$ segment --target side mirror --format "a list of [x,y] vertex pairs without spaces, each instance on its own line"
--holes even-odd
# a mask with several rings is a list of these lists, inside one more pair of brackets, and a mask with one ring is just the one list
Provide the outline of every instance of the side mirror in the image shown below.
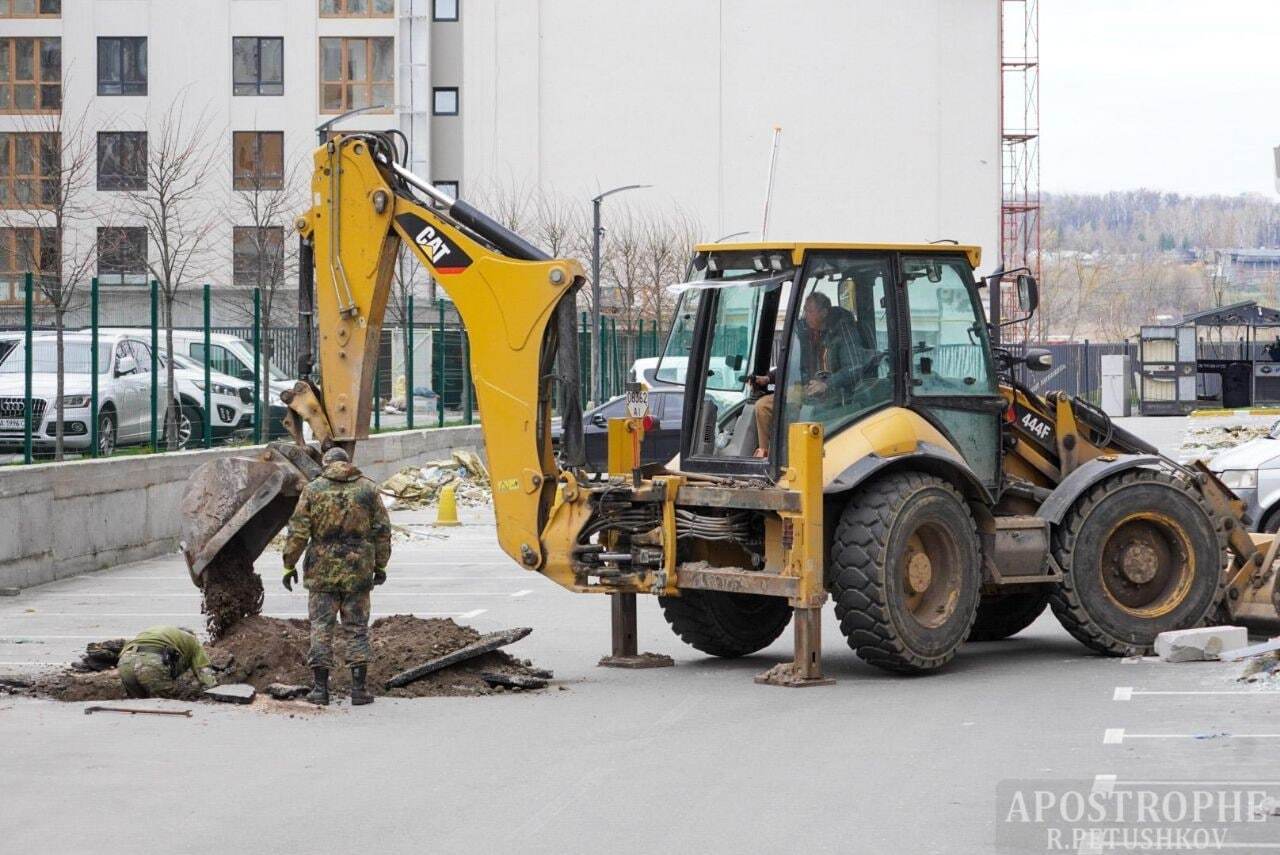
[[1020,310],[1030,315],[1038,306],[1038,284],[1034,276],[1027,274],[1021,274],[1017,278],[1018,298]]
[[1040,348],[1029,348],[1024,358],[1024,362],[1028,368],[1033,371],[1045,371],[1049,370],[1053,367],[1052,354],[1049,350]]
[[134,373],[138,370],[137,364],[135,358],[129,355],[118,357],[115,370],[115,377],[123,376]]

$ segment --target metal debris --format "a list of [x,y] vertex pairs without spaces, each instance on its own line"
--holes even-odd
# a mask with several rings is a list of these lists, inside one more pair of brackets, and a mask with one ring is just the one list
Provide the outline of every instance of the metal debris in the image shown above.
[[531,628],[525,627],[491,633],[464,647],[392,676],[385,684],[386,689],[407,685],[432,673],[492,651],[520,640],[532,632]]
[[131,715],[138,714],[191,717],[191,710],[170,710],[143,708],[132,708],[101,706],[95,705],[86,707],[84,711],[86,715],[96,712],[105,712],[126,713]]

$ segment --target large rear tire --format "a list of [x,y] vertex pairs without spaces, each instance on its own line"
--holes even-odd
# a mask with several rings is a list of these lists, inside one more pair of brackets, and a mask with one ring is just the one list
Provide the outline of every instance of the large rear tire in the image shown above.
[[1121,656],[1149,653],[1159,632],[1202,625],[1219,598],[1226,558],[1224,546],[1205,507],[1178,480],[1162,471],[1139,469],[1119,474],[1086,491],[1053,532],[1053,553],[1065,576],[1051,594],[1050,605],[1064,628],[1087,647],[1106,655]]
[[686,643],[698,650],[717,657],[733,658],[751,654],[767,647],[779,637],[791,619],[792,608],[784,598],[693,589],[686,589],[677,597],[658,597],[665,618],[677,635]]
[[842,633],[859,657],[878,667],[901,672],[922,672],[937,669],[949,662],[970,633],[978,608],[980,585],[979,544],[974,521],[961,495],[947,481],[914,472],[884,477],[858,490],[843,511],[832,544],[830,584]]
[[1048,607],[1050,593],[1048,584],[1041,584],[1037,590],[993,595],[982,598],[978,607],[976,619],[968,641],[995,641],[1010,637],[1030,626]]

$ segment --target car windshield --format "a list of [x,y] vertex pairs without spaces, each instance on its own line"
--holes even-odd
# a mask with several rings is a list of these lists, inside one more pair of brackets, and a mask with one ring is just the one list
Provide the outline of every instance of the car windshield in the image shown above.
[[[86,341],[64,341],[64,372],[70,374],[87,374],[91,372],[91,343]],[[32,373],[57,373],[57,342],[53,340],[35,340],[32,349]],[[23,374],[25,370],[26,350],[24,342],[20,342],[7,353],[0,365],[0,374]],[[106,374],[110,366],[111,344],[99,342],[98,374]]]

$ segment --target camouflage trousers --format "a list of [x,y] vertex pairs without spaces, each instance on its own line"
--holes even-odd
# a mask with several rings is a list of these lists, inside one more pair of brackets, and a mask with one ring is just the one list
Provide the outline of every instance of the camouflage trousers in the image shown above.
[[370,657],[369,628],[371,603],[369,591],[354,593],[309,591],[308,606],[310,625],[310,648],[307,660],[309,667],[333,669],[334,665],[333,642],[336,622],[340,614],[342,624],[352,630],[353,636],[347,647],[345,660],[348,665],[366,665]]
[[128,696],[136,698],[155,697],[174,697],[180,694],[182,690],[177,680],[173,678],[170,666],[161,652],[149,650],[130,650],[121,655],[118,664],[118,672],[122,683]]

